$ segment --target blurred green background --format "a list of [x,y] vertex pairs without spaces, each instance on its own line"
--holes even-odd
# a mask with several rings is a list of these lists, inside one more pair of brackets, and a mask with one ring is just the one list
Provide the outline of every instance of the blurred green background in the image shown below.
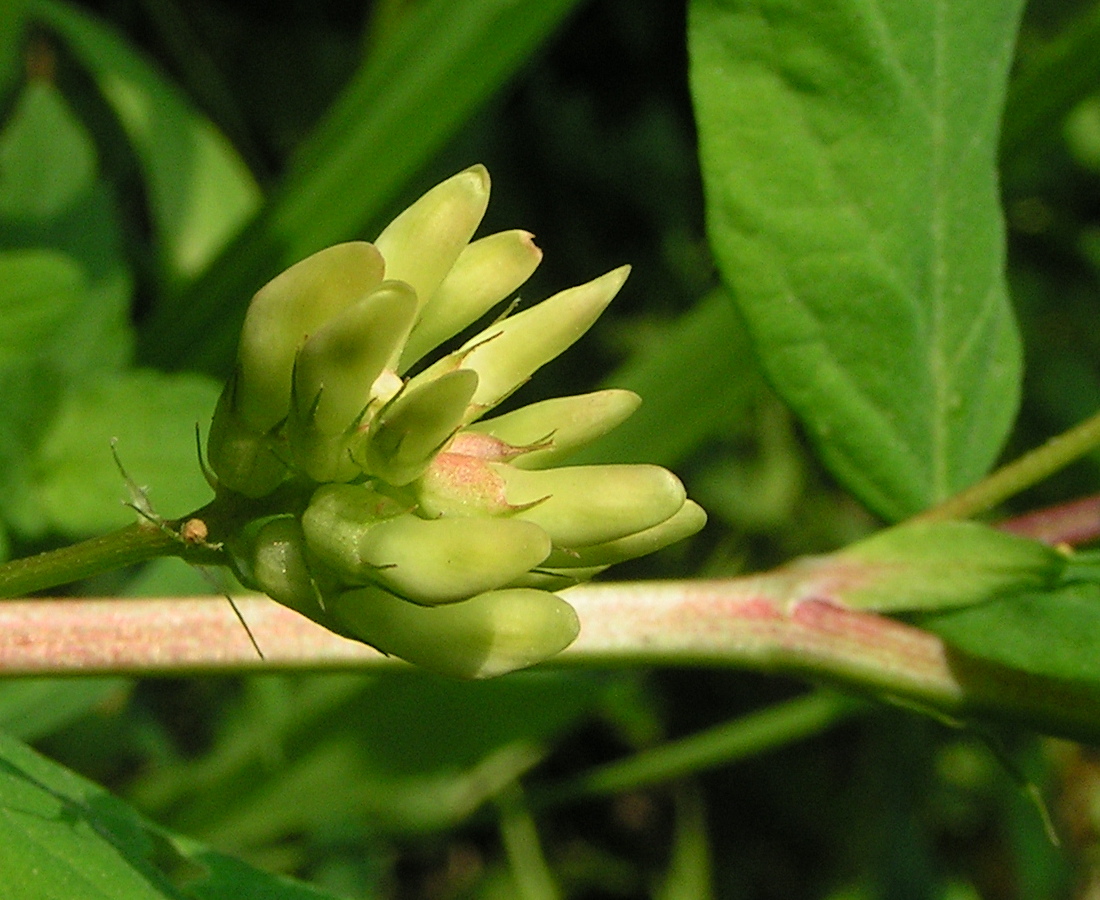
[[[765,385],[707,250],[687,67],[684,5],[657,0],[271,2],[258,6],[211,0],[107,0],[77,4],[6,0],[0,13],[4,79],[0,139],[0,301],[7,326],[0,355],[0,480],[5,551],[14,556],[88,536],[129,520],[109,441],[161,514],[179,516],[207,499],[194,454],[193,423],[207,421],[250,293],[286,265],[329,242],[376,233],[392,214],[430,185],[477,161],[489,166],[494,188],[484,231],[521,227],[534,232],[546,259],[522,295],[536,300],[628,261],[635,267],[626,288],[591,334],[524,389],[523,401],[614,384],[643,394],[643,410],[586,454],[590,460],[652,461],[674,468],[712,519],[698,538],[613,571],[616,579],[735,574],[841,546],[879,524],[821,470],[793,418]],[[548,672],[470,686],[419,675],[16,681],[0,683],[0,726],[111,788],[161,824],[351,898],[975,898],[1089,897],[1100,888],[1100,762],[1088,749],[1020,734],[976,734],[891,708],[852,709],[813,694],[770,733],[749,726],[669,779],[658,758],[602,789],[596,767],[804,695],[805,685],[743,672]],[[1028,5],[1005,123],[1003,192],[1010,233],[1010,278],[1027,350],[1024,401],[1010,456],[1094,413],[1100,388],[1097,312],[1100,225],[1100,4],[1045,1]],[[212,591],[199,575],[170,560],[73,588],[84,593],[172,594]],[[1021,510],[1098,490],[1096,457],[1016,500]],[[1064,842],[1054,847],[1022,783],[1042,789]]]

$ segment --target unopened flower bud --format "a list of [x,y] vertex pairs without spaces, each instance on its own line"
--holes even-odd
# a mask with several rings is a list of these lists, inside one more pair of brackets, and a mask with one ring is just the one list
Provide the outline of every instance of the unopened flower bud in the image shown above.
[[567,349],[587,331],[615,296],[627,278],[631,267],[624,266],[587,283],[559,293],[536,305],[492,325],[473,337],[460,348],[414,378],[426,380],[460,367],[477,371],[479,384],[466,419],[468,423],[499,403],[528,380],[535,371]]
[[335,315],[372,291],[381,283],[385,265],[377,249],[364,241],[337,245],[318,252],[292,266],[260,289],[251,302],[244,322],[238,354],[239,379],[236,410],[250,428],[262,432],[275,428],[289,413],[294,360],[305,339]]
[[408,512],[407,508],[391,498],[376,491],[367,484],[328,484],[317,488],[301,518],[303,531],[310,550],[321,562],[337,573],[355,573],[361,568],[360,538],[375,524]]
[[333,599],[330,608],[352,634],[372,646],[437,673],[467,679],[487,678],[523,668],[554,656],[572,642],[579,632],[579,621],[572,607],[554,594],[532,589],[508,589],[487,592],[461,602],[435,607],[418,606],[401,599],[375,586],[348,590]]
[[399,369],[403,371],[428,352],[475,322],[495,305],[508,297],[528,279],[540,262],[542,254],[533,242],[531,233],[515,230],[485,237],[466,246],[445,278],[425,305],[402,353]]
[[406,390],[375,416],[353,452],[354,457],[364,472],[397,486],[407,484],[420,476],[460,425],[478,382],[476,373],[464,370],[457,370],[434,380],[421,383]]
[[237,559],[237,575],[250,586],[262,591],[280,603],[328,626],[319,586],[307,562],[306,544],[300,523],[292,516],[284,515],[254,523],[234,541],[233,552]]
[[555,549],[545,561],[542,568],[567,570],[605,567],[621,562],[650,554],[697,533],[706,524],[707,518],[705,511],[694,501],[685,500],[679,509],[670,517],[655,525],[614,540],[566,549]]
[[515,513],[515,508],[507,499],[505,480],[494,464],[482,457],[445,451],[435,457],[426,471],[412,486],[421,511],[426,517],[455,516],[495,516]]
[[301,406],[300,418],[308,408],[313,426],[326,433],[340,433],[360,414],[370,398],[370,390],[412,321],[417,301],[411,287],[402,282],[387,281],[328,321],[306,340],[296,359],[294,388],[297,401]]
[[535,524],[516,519],[484,518],[448,518],[428,520],[409,513],[376,524],[360,535],[358,548],[361,564],[355,580],[362,583],[372,581],[413,602],[428,605],[451,603],[509,584],[545,559],[551,548],[549,536]]
[[389,359],[404,337],[415,313],[416,299],[410,287],[402,282],[386,282],[332,318],[307,339],[297,356],[294,367],[293,400],[287,426],[287,435],[295,464],[312,479],[319,482],[349,481],[362,473],[351,459],[351,449],[359,422],[372,404],[378,402],[371,392]]
[[494,464],[506,482],[506,495],[512,504],[523,507],[516,516],[537,523],[549,533],[555,546],[577,548],[618,539],[661,523],[675,514],[683,505],[686,495],[682,483],[668,470],[653,465],[610,465],[569,467],[532,471]]
[[276,451],[277,440],[270,434],[250,428],[235,410],[235,397],[239,378],[234,374],[225,386],[215,408],[207,444],[207,459],[219,482],[227,488],[252,498],[267,496],[288,476],[289,470]]
[[483,165],[476,165],[451,177],[428,191],[390,223],[376,239],[375,244],[385,261],[385,278],[404,281],[412,286],[422,307],[428,302],[463,251],[484,215],[489,199],[490,181],[488,172]]
[[473,422],[467,430],[490,435],[516,447],[530,447],[529,451],[517,455],[513,463],[517,468],[532,469],[545,468],[557,464],[574,452],[624,422],[640,406],[641,400],[633,391],[610,389],[581,395],[553,398],[525,406],[495,418]]

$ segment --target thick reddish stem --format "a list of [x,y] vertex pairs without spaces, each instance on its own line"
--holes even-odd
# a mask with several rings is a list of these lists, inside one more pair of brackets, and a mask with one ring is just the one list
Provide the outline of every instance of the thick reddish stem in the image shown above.
[[1064,544],[1076,546],[1100,539],[1100,495],[1094,495],[1022,515],[999,523],[998,528],[1053,545]]
[[[953,717],[990,716],[1093,741],[1100,737],[1100,696],[1073,686],[1031,677],[954,655],[938,637],[896,620],[813,599],[782,603],[767,595],[767,579],[585,585],[566,593],[582,620],[581,636],[555,662],[591,666],[656,665],[714,665],[792,674],[823,680]],[[119,673],[161,674],[284,669],[326,670],[401,665],[360,644],[339,637],[265,598],[244,596],[236,601],[265,656],[261,660],[227,602],[217,598],[137,600],[54,600],[8,601],[0,605],[0,672],[9,675]]]

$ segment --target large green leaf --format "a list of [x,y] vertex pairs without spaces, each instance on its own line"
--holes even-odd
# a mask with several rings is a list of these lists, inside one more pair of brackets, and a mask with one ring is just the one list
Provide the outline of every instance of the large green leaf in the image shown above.
[[999,119],[1021,0],[877,4],[861,0],[694,0],[690,21],[692,73],[711,239],[722,273],[743,313],[768,376],[807,427],[832,471],[871,507],[891,519],[903,517],[955,492],[983,475],[997,455],[1018,406],[1020,350],[1004,281],[1004,238],[995,167]]
[[42,0],[34,0],[31,7],[34,17],[58,32],[88,69],[128,135],[144,173],[162,261],[171,280],[196,275],[255,212],[260,202],[259,189],[245,165],[227,140],[208,119],[195,110],[179,90],[109,28],[68,4]]
[[32,81],[23,87],[0,134],[0,245],[0,365],[0,477],[4,521],[22,536],[34,536],[47,527],[30,485],[34,453],[70,386],[91,376],[118,370],[130,354],[129,300],[131,279],[121,259],[116,210],[96,173],[96,157],[90,139],[56,88],[46,81]]
[[164,366],[199,366],[222,374],[229,368],[248,298],[263,282],[316,249],[357,236],[370,222],[376,222],[407,181],[449,140],[472,113],[522,67],[578,0],[429,0],[406,6],[407,14],[376,46],[312,136],[304,144],[271,201],[256,222],[188,290],[157,307],[143,337],[145,358]]
[[255,900],[334,900],[332,895],[257,870],[157,828],[107,792],[46,759],[4,734],[0,734],[0,866],[4,900]]

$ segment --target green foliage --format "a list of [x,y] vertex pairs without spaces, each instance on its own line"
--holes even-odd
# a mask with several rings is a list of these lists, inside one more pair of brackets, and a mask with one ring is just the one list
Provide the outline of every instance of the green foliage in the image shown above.
[[[492,227],[531,227],[547,259],[523,293],[525,304],[624,262],[635,272],[591,337],[527,386],[536,398],[613,386],[638,392],[642,409],[572,461],[673,465],[712,517],[702,537],[627,570],[638,577],[726,576],[844,547],[981,479],[1004,451],[1033,447],[1094,411],[1100,388],[1095,307],[1100,264],[1097,3],[1031,2],[1020,30],[1021,3],[699,0],[690,3],[690,107],[677,5],[629,0],[381,0],[364,26],[348,3],[291,4],[252,11],[214,2],[115,4],[19,0],[0,5],[0,546],[17,556],[108,529],[132,517],[110,445],[159,513],[177,516],[209,499],[193,450],[196,421],[205,431],[251,292],[287,265],[332,242],[374,236],[385,218],[441,176],[484,161],[495,177]],[[1065,897],[1096,878],[1095,763],[1086,754],[1011,734],[998,752],[1074,814],[1062,853],[1048,845],[1040,819],[980,740],[915,717],[811,697],[788,704],[789,686],[741,672],[540,673],[470,686],[418,675],[272,675],[255,678],[10,680],[0,689],[0,892],[6,897],[516,897],[521,890],[606,897],[969,896]],[[983,662],[1048,694],[1097,689],[1097,587],[1092,570],[1074,563],[1050,590],[1061,556],[987,529],[946,527],[931,544],[895,546],[888,531],[859,546],[920,570],[918,625],[942,637],[960,671]],[[173,559],[87,588],[165,594],[206,588]],[[1097,455],[1005,506],[1008,514],[1097,491]],[[101,781],[140,811],[31,751],[14,737]],[[869,609],[899,611],[897,584],[859,599]],[[220,851],[315,882],[310,888],[255,870]],[[694,782],[669,792],[654,786],[674,775]]]
[[945,498],[983,476],[996,457],[1018,406],[1020,351],[1004,278],[1004,229],[997,195],[996,158],[999,119],[1020,5],[990,2],[978,8],[942,1],[885,9],[857,0],[818,3],[793,14],[784,3],[698,2],[691,9],[692,80],[697,104],[709,229],[718,263],[753,336],[762,364],[776,388],[809,428],[823,458],[840,479],[881,515],[896,520]]
[[976,657],[1036,676],[1095,685],[1100,684],[1100,660],[1097,656],[1095,638],[1100,620],[1100,584],[1069,584],[1055,591],[1023,592],[960,610],[947,612],[922,619],[922,625],[945,638],[950,645],[968,657]]
[[260,201],[259,189],[246,166],[221,132],[189,103],[176,87],[102,23],[68,5],[46,1],[33,5],[33,17],[57,31],[94,79],[130,141],[146,183],[159,260],[168,283],[197,275],[255,211]]
[[13,900],[44,900],[48,898],[117,898],[123,900],[188,897],[221,900],[264,897],[268,900],[319,900],[333,896],[256,870],[155,827],[105,791],[40,756],[12,739],[0,734],[0,799],[6,812],[0,831],[0,869],[4,874],[4,891]]
[[162,304],[145,330],[145,351],[151,359],[173,366],[188,365],[222,370],[229,365],[245,304],[226,317],[221,297],[247,297],[273,275],[294,262],[375,222],[403,185],[486,98],[509,77],[577,0],[527,0],[519,4],[494,0],[432,0],[403,18],[400,25],[380,35],[378,45],[353,75],[343,93],[296,154],[277,191],[254,225],[188,290]]

